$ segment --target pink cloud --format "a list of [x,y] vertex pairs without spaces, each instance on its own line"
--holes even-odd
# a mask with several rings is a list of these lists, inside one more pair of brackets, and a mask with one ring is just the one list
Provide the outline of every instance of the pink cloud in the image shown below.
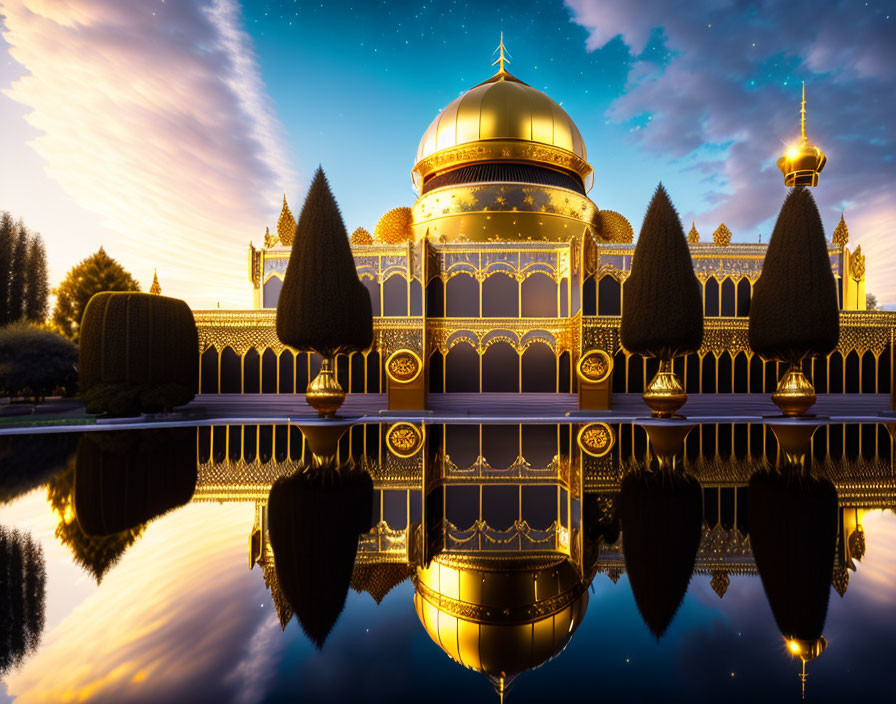
[[[244,252],[250,238],[259,241],[283,190],[293,182],[279,125],[259,75],[250,38],[242,29],[240,10],[235,0],[200,0],[150,3],[139,0],[11,0],[2,4],[4,37],[14,58],[26,73],[3,92],[26,108],[25,118],[37,135],[29,143],[45,163],[45,171],[79,207],[96,214],[114,240],[101,243],[135,273],[158,267],[164,293],[184,297],[195,306],[248,306],[249,293]],[[44,232],[52,251],[54,238],[65,238],[67,233]],[[84,255],[97,248],[101,242],[84,241]]]

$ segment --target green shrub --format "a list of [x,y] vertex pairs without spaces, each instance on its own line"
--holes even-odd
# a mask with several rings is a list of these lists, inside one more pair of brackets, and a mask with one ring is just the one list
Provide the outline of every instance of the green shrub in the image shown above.
[[152,294],[124,292],[102,292],[93,296],[87,306],[81,326],[79,383],[88,412],[115,415],[131,415],[141,412],[157,412],[185,404],[194,398],[198,383],[198,335],[192,312],[184,301]]
[[650,357],[668,358],[696,351],[703,342],[703,306],[699,283],[695,277],[690,253],[679,217],[664,188],[661,183],[657,188],[646,213],[634,253],[630,275],[624,286],[622,317],[620,331],[622,344],[629,352]]
[[347,234],[340,212],[323,171],[319,168],[315,175],[298,221],[291,253],[277,307],[276,329],[278,337],[283,343],[297,349],[315,351],[326,357],[342,352],[367,349],[372,343],[372,312],[369,294],[358,277]]
[[21,322],[0,328],[0,395],[24,395],[33,396],[38,400],[59,388],[73,387],[77,376],[78,351],[75,345],[64,337],[52,331]]
[[749,342],[752,349],[765,359],[793,363],[808,355],[826,356],[835,348],[839,335],[839,307],[836,283],[832,272],[823,225],[815,202],[808,189],[799,187],[790,191],[781,208],[771,236],[760,276],[755,284],[750,307]]

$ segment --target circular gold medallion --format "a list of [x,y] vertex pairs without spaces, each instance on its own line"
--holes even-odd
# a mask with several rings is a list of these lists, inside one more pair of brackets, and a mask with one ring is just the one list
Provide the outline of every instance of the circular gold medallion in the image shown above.
[[608,353],[602,350],[592,350],[583,355],[578,362],[576,369],[580,381],[591,383],[599,383],[604,381],[609,377],[612,372],[613,366],[613,360]]
[[387,447],[391,453],[401,458],[408,458],[416,454],[423,447],[423,434],[422,429],[412,423],[400,422],[393,425],[387,430],[386,437]]
[[577,436],[577,443],[580,449],[587,454],[594,457],[602,457],[609,453],[613,446],[615,441],[614,433],[611,427],[605,423],[600,422],[586,425],[582,427]]
[[407,349],[401,349],[392,353],[388,358],[385,365],[386,374],[391,381],[395,383],[407,384],[413,382],[419,375],[423,368],[422,359],[414,352]]

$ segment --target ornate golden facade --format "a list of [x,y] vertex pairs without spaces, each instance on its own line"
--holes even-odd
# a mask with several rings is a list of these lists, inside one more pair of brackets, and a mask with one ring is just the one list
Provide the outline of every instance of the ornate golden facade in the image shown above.
[[[576,392],[580,380],[575,371],[582,357],[600,350],[612,359],[612,392],[642,392],[656,365],[620,348],[618,332],[626,284],[635,248],[631,223],[616,211],[601,208],[587,195],[594,176],[581,135],[569,115],[549,97],[509,74],[504,58],[496,74],[450,103],[423,134],[411,174],[419,195],[413,205],[390,209],[377,224],[373,235],[358,227],[351,239],[358,274],[371,295],[376,341],[371,349],[339,360],[340,378],[351,392],[385,392],[390,381],[386,360],[399,351],[422,362],[423,388],[430,392],[471,391]],[[195,311],[199,328],[203,392],[302,392],[319,361],[283,348],[273,331],[273,315],[289,256],[294,219],[285,200],[275,236],[269,235],[263,248],[250,247],[249,264],[255,307],[253,311]],[[704,243],[693,225],[687,239],[704,299],[707,332],[700,352],[675,362],[689,393],[771,393],[779,370],[751,353],[746,334],[752,290],[763,265],[767,244],[732,242],[732,231],[722,222]],[[838,287],[842,312],[840,345],[828,358],[812,360],[818,392],[890,393],[896,313],[865,312],[865,258],[860,249],[849,251],[847,224],[842,217],[827,248]],[[822,167],[815,163],[814,182]]]

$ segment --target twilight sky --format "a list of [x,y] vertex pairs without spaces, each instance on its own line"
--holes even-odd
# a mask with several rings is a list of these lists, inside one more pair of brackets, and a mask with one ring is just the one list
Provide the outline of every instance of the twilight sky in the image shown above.
[[600,207],[621,211],[638,229],[652,189],[662,179],[687,223],[694,218],[704,238],[723,220],[741,242],[767,239],[786,190],[774,161],[798,134],[800,81],[807,81],[808,134],[830,157],[815,194],[829,234],[844,209],[852,242],[868,254],[868,287],[882,302],[896,304],[896,202],[896,137],[892,118],[896,105],[896,2],[765,2],[568,0],[564,2],[320,2],[233,0],[0,0],[0,205],[46,238],[53,282],[101,244],[147,287],[157,266],[163,291],[201,307],[249,307],[246,246],[276,224],[283,192],[297,212],[314,167],[324,165],[349,229],[374,226],[382,212],[414,201],[409,175],[418,140],[439,109],[493,72],[490,55],[502,30],[512,58],[510,72],[558,100],[578,124],[596,172],[591,197]]

